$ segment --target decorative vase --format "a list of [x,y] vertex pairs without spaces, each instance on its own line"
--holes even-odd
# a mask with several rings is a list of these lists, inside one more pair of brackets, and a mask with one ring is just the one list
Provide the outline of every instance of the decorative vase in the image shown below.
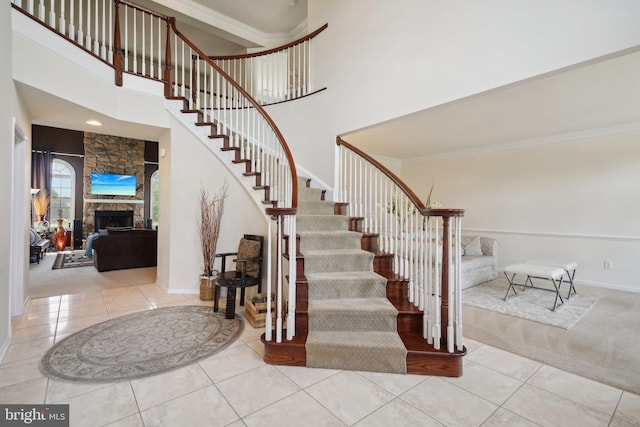
[[206,276],[202,275],[200,278],[200,299],[203,301],[212,301],[214,298],[214,291],[215,283],[216,276]]
[[54,240],[55,242],[55,247],[58,252],[62,251],[65,249],[67,240],[66,231],[62,225],[63,219],[58,219],[58,225],[56,231]]

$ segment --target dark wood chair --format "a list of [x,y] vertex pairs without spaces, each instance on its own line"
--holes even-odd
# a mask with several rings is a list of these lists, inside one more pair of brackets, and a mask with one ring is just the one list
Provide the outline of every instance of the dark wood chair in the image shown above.
[[[218,304],[220,287],[227,287],[227,296],[225,314],[225,319],[234,319],[235,313],[236,289],[241,288],[241,298],[240,305],[244,305],[245,293],[245,288],[254,286],[258,286],[258,292],[261,292],[262,276],[263,245],[264,241],[263,236],[245,234],[240,241],[237,252],[232,252],[216,254],[216,258],[222,258],[222,266],[221,271],[216,278],[214,290],[214,311],[218,312]],[[226,261],[228,256],[238,256],[233,260],[236,264],[235,270],[226,271]]]

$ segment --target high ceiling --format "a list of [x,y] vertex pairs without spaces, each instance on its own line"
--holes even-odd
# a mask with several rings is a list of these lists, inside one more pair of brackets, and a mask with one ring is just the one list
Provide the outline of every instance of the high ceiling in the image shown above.
[[404,160],[498,150],[576,140],[586,136],[640,130],[640,49],[576,66],[548,75],[538,77],[422,111],[345,135],[345,140],[370,153]]
[[[347,141],[370,153],[403,160],[444,156],[579,139],[583,135],[623,131],[640,126],[640,48],[545,75],[415,113],[343,135]],[[292,38],[292,33],[305,26],[307,0],[137,0],[138,3],[178,18],[181,30],[199,45],[208,46],[208,53],[222,55],[242,52],[248,47],[261,45],[282,37]],[[20,94],[36,123],[79,130],[89,130],[84,123],[74,125],[70,118],[87,116],[91,113],[63,100],[50,99],[41,103],[42,97],[51,97],[27,87],[19,86]],[[120,135],[125,128],[131,131],[130,135],[152,140],[157,138],[158,130],[127,123],[113,123],[113,135]],[[99,132],[110,133],[109,125],[105,125]],[[103,117],[105,124],[114,121]]]

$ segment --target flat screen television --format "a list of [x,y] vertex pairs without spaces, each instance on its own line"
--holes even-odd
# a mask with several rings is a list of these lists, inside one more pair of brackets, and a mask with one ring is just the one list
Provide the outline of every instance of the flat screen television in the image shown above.
[[95,173],[95,172],[91,174],[91,194],[96,195],[136,196],[136,175],[121,175],[115,174]]

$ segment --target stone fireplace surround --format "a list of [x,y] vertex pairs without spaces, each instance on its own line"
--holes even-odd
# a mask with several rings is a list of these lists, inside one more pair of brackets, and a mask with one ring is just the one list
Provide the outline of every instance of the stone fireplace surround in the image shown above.
[[[127,212],[127,216],[132,215],[131,222],[120,226],[144,227],[144,218],[145,142],[142,140],[85,132],[84,137],[84,169],[83,174],[84,180],[83,199],[83,237],[98,231],[98,219],[96,214],[101,211],[116,212]],[[91,172],[136,175],[136,196],[100,196],[91,194]],[[119,214],[110,216],[115,219]]]

